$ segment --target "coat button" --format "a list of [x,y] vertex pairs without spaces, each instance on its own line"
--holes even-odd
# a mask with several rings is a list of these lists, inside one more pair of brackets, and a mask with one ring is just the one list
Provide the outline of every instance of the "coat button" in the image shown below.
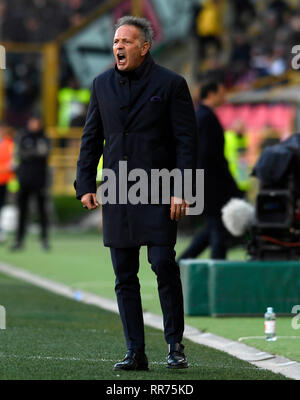
[[120,80],[120,84],[123,85],[127,84],[126,83],[126,80]]
[[126,154],[124,157],[124,160],[128,160],[128,156]]
[[125,105],[121,105],[120,108],[120,110],[123,110],[127,108],[127,106]]
[[127,132],[126,130],[124,133],[125,136],[128,136],[129,134],[128,130]]

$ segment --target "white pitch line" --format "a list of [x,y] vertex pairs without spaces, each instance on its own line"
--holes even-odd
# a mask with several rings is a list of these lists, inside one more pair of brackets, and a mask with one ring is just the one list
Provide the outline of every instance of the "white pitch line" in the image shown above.
[[62,361],[78,361],[82,362],[83,361],[88,362],[92,362],[96,363],[101,362],[117,362],[117,360],[99,359],[89,359],[73,357],[63,357],[43,356],[37,356],[32,355],[26,356],[21,356],[10,354],[0,354],[0,358],[7,358],[20,359],[33,360]]
[[[194,327],[186,325],[184,335],[185,338],[193,342],[219,350],[245,361],[262,369],[270,370],[275,373],[279,373],[289,378],[300,380],[300,363],[291,360],[284,357],[261,352],[255,348],[242,343],[238,342],[207,332],[203,333]],[[46,279],[31,273],[25,270],[2,263],[0,263],[0,272],[18,278],[57,294],[73,299],[78,291],[66,285]],[[87,304],[91,304],[114,313],[118,313],[118,309],[117,302],[85,291],[80,291],[82,297],[80,301]],[[163,331],[163,322],[162,317],[145,311],[144,316],[144,324]]]
[[[239,342],[250,339],[265,339],[265,337],[263,336],[251,336],[247,337],[240,337],[238,340]],[[300,336],[277,336],[277,339],[300,339]]]
[[[81,358],[73,357],[60,357],[31,355],[27,356],[20,356],[12,354],[0,354],[0,359],[9,359],[30,360],[34,360],[57,361],[65,361],[70,362],[74,361],[97,363],[104,362],[115,363],[120,360],[102,359],[104,358],[98,359]],[[253,367],[242,367],[234,368],[230,366],[217,366],[210,364],[204,364],[191,362],[189,365],[191,367],[214,368],[235,370],[236,369],[249,369],[253,370]],[[159,365],[166,366],[166,361],[150,361],[149,364],[152,365]]]

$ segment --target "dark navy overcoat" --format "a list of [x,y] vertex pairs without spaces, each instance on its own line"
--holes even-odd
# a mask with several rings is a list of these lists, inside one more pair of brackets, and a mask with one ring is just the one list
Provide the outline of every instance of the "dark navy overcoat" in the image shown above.
[[[122,73],[115,67],[100,75],[93,82],[91,97],[82,138],[75,185],[77,198],[80,199],[83,194],[96,192],[96,176],[99,159],[103,152],[103,167],[113,169],[118,176],[119,161],[127,161],[128,172],[136,168],[143,168],[148,174],[151,169],[194,169],[196,164],[196,120],[193,104],[187,84],[184,78],[156,64],[149,52],[142,64],[135,70],[128,73]],[[177,222],[170,220],[170,204],[106,204],[102,206],[103,214],[103,238],[105,246],[122,248],[146,245],[168,246],[176,244]]]

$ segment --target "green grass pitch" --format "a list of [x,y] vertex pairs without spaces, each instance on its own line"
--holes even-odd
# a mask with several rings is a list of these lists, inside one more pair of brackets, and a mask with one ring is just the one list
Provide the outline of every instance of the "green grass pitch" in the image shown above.
[[[51,252],[46,253],[41,250],[36,235],[29,235],[25,251],[18,253],[10,253],[8,244],[0,246],[0,260],[25,269],[41,276],[69,285],[75,289],[88,291],[106,297],[115,299],[113,270],[111,265],[109,249],[103,246],[102,239],[99,234],[87,233],[54,232],[51,237],[52,247]],[[263,336],[264,332],[263,323],[263,317],[247,318],[227,318],[193,317],[186,316],[185,320],[187,324],[194,326],[203,331],[207,331],[235,340],[241,337],[254,336]],[[267,342],[263,339],[248,339],[243,342],[264,351],[274,354],[279,354],[300,362],[300,331],[292,329],[290,317],[278,317],[277,322],[277,334],[281,336],[296,336],[296,339],[279,339],[275,342]],[[146,248],[142,247],[140,259],[141,263],[139,276],[141,284],[143,307],[145,311],[161,314],[155,276],[147,261]],[[232,250],[229,255],[230,259],[242,259],[246,256],[242,250]],[[176,247],[177,254],[188,244],[188,239],[179,238]],[[208,256],[207,252],[204,257]]]
[[133,372],[113,371],[113,364],[124,356],[124,340],[119,316],[98,308],[53,294],[24,282],[0,274],[0,303],[5,305],[7,314],[7,330],[0,330],[0,380],[74,380],[193,380],[281,380],[285,377],[258,368],[221,352],[184,340],[190,368],[184,370],[170,371],[165,367],[166,345],[161,331],[146,327],[147,349],[150,371]]

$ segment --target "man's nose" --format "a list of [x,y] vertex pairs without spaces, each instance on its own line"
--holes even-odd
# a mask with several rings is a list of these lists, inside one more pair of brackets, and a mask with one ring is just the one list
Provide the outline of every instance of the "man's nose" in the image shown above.
[[117,48],[117,50],[120,50],[124,48],[124,44],[122,43],[118,43]]

